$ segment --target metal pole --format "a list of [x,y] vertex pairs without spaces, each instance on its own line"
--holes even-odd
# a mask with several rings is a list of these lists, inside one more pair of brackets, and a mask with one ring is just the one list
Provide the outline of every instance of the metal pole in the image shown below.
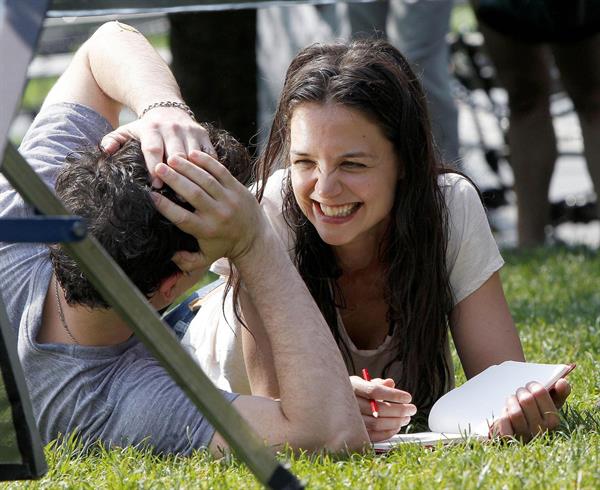
[[0,461],[0,480],[7,480],[39,478],[47,471],[47,467],[39,434],[32,411],[26,383],[19,361],[16,349],[17,341],[14,335],[0,294],[0,390],[6,393],[0,393],[0,401],[9,401],[12,420],[8,421],[8,427],[2,426],[0,435],[5,437],[6,433],[14,432],[15,449],[19,454],[18,458],[10,458],[13,462]]
[[[5,0],[4,6],[0,4],[0,98],[1,103],[0,120],[0,155],[3,154],[11,121],[19,102],[26,78],[27,70],[29,64],[41,30],[48,2],[47,0]],[[0,160],[0,169],[3,164]]]

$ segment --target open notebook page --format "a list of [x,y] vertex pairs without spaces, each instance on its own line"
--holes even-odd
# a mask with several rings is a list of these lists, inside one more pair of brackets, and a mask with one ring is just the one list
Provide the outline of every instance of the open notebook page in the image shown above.
[[442,397],[434,405],[429,416],[429,428],[434,432],[424,432],[408,434],[398,434],[389,439],[373,444],[375,452],[386,452],[400,444],[413,443],[433,447],[441,443],[445,445],[464,441],[468,439],[487,439],[489,424],[502,413],[507,397],[515,393],[518,388],[524,386],[531,381],[537,381],[549,389],[557,380],[570,372],[576,366],[560,364],[541,364],[507,361],[499,365],[492,366]]
[[434,405],[430,413],[428,422],[430,430],[435,432],[452,433],[461,433],[487,435],[489,426],[494,420],[502,415],[507,397],[515,393],[518,388],[523,387],[529,382],[536,381],[549,388],[570,370],[570,366],[562,364],[541,364],[506,361],[501,364],[490,367],[440,398]]

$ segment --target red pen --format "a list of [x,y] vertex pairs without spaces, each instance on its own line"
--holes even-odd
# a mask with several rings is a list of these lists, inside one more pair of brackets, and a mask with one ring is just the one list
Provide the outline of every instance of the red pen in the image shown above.
[[[370,404],[372,412],[373,417],[376,418],[378,417],[379,413],[377,402],[373,399],[370,399]],[[362,375],[364,380],[367,381],[371,381],[371,378],[367,368],[363,368],[365,369],[362,369]]]

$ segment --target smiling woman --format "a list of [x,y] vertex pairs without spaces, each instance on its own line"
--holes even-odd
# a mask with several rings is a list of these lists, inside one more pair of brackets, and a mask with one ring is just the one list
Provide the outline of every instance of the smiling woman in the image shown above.
[[[504,296],[498,272],[504,263],[491,233],[478,192],[469,179],[445,169],[433,142],[425,98],[420,83],[402,55],[386,41],[363,40],[345,44],[316,44],[303,49],[290,64],[266,149],[257,164],[258,196],[270,222],[288,250],[325,319],[343,355],[366,427],[373,442],[392,436],[418,411],[426,415],[434,402],[454,385],[448,333],[450,328],[465,374],[470,378],[492,365],[508,360],[524,360],[522,348]],[[183,341],[194,349],[199,362],[220,386],[276,398],[280,394],[269,343],[258,321],[245,330],[241,319],[256,318],[252,303],[239,281],[221,309],[221,296],[204,304]],[[501,434],[529,437],[555,425],[557,409],[568,395],[569,384],[562,379],[552,394],[533,382],[508,399],[505,415],[496,426]],[[376,378],[368,382],[357,375],[365,368]],[[212,270],[229,276],[229,269],[219,262]],[[371,399],[379,401],[378,418],[371,413]],[[288,356],[305,355],[290,343]]]
[[364,250],[374,250],[385,232],[393,205],[398,169],[398,165],[393,146],[377,124],[373,123],[357,110],[333,103],[326,104],[306,103],[297,107],[293,113],[290,128],[291,148],[290,153],[291,175],[295,198],[304,215],[308,218],[324,242],[335,247],[343,263],[345,255],[351,256],[353,252],[343,253],[348,247]]

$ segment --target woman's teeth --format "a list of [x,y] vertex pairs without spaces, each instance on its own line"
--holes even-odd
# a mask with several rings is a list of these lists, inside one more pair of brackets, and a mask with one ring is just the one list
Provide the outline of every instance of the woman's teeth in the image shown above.
[[320,208],[324,215],[330,217],[345,217],[350,215],[359,205],[359,203],[354,203],[337,206],[328,206],[322,203],[319,203]]

